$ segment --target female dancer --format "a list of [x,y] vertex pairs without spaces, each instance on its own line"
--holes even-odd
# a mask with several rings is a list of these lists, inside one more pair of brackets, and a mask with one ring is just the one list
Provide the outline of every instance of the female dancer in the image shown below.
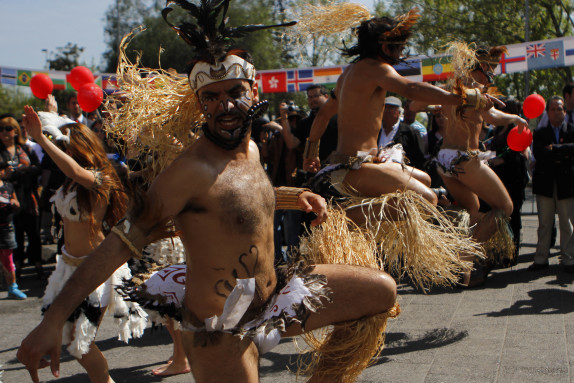
[[[50,278],[45,292],[43,310],[47,308],[77,267],[104,238],[106,228],[112,228],[125,213],[127,198],[120,181],[107,157],[99,139],[88,127],[79,123],[67,123],[56,129],[61,123],[55,113],[42,113],[42,121],[30,106],[24,106],[24,120],[29,133],[67,177],[63,185],[52,198],[59,213],[62,217],[65,243],[57,260],[57,266]],[[70,317],[64,330],[63,343],[68,344],[68,350],[86,370],[92,382],[114,382],[109,375],[107,361],[94,342],[95,335],[104,312],[109,304],[113,304],[115,317],[120,325],[119,339],[126,341],[133,335],[140,336],[146,324],[146,315],[137,304],[131,302],[125,303],[114,290],[114,285],[119,285],[124,278],[131,278],[131,273],[125,263],[108,280],[89,295]],[[42,134],[42,124],[46,129],[49,124],[54,125],[50,132],[55,138],[56,145]]]

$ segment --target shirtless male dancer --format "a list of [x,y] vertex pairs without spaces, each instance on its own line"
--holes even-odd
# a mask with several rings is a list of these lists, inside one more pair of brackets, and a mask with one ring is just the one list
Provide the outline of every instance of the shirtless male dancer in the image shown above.
[[[497,218],[509,218],[513,208],[513,203],[503,183],[487,163],[479,158],[479,135],[484,124],[488,123],[497,126],[514,124],[518,126],[520,132],[529,125],[521,116],[505,113],[493,107],[485,110],[466,109],[462,114],[457,112],[456,107],[448,105],[443,107],[443,112],[447,120],[446,132],[443,138],[443,143],[437,157],[438,170],[449,192],[461,207],[467,210],[470,215],[470,226],[476,225],[473,230],[473,238],[480,243],[485,243],[498,231]],[[493,73],[500,60],[501,54],[505,51],[505,47],[479,48],[474,54],[475,58],[475,65],[467,75],[458,75],[464,86],[471,88],[478,88],[484,93],[492,83]],[[479,198],[486,202],[493,209],[485,214],[479,212],[480,205]],[[470,282],[474,284],[482,282],[488,272],[486,274],[478,276],[478,280]],[[468,48],[463,45],[459,45],[458,52],[466,52]],[[452,54],[458,54],[456,48]]]
[[[24,339],[17,357],[27,367],[34,382],[38,382],[38,368],[49,364],[42,358],[49,354],[52,373],[58,376],[62,326],[77,304],[118,267],[140,251],[144,245],[160,236],[155,230],[165,227],[165,222],[173,219],[186,250],[187,273],[183,317],[183,343],[196,382],[259,382],[259,348],[267,349],[280,341],[278,337],[293,336],[334,323],[376,315],[392,308],[396,299],[396,284],[390,276],[375,269],[344,265],[317,265],[295,270],[287,283],[300,294],[295,298],[283,291],[281,296],[291,300],[285,308],[273,314],[279,278],[274,267],[273,217],[275,208],[296,208],[317,213],[316,224],[325,219],[326,205],[322,198],[302,189],[279,189],[275,192],[260,164],[257,146],[249,140],[252,114],[259,104],[254,65],[244,58],[248,55],[225,49],[212,57],[213,50],[195,60],[189,78],[191,87],[197,95],[205,118],[204,134],[158,176],[147,194],[156,211],[139,220],[136,214],[119,224],[73,275],[45,315],[40,325]],[[203,41],[215,42],[214,36],[206,36]],[[327,293],[332,300],[322,299]]]
[[[304,167],[307,171],[318,172],[321,166],[317,153],[320,139],[330,119],[334,114],[338,114],[338,144],[337,149],[330,159],[329,163],[352,164],[339,172],[344,172],[344,177],[338,177],[343,187],[350,187],[366,197],[378,197],[384,194],[407,190],[413,190],[433,204],[437,204],[437,196],[430,188],[430,177],[421,171],[380,157],[377,141],[381,126],[387,92],[393,92],[414,100],[458,106],[465,102],[461,96],[447,91],[427,83],[414,82],[399,75],[392,66],[400,61],[401,54],[411,33],[411,28],[419,16],[415,8],[407,14],[397,18],[377,17],[362,22],[356,31],[358,38],[357,44],[343,51],[346,56],[358,56],[345,70],[338,80],[330,99],[322,106],[315,120],[310,133],[304,155]],[[474,93],[474,97],[466,98],[467,102],[472,102],[472,106],[487,107],[493,106],[489,97]]]

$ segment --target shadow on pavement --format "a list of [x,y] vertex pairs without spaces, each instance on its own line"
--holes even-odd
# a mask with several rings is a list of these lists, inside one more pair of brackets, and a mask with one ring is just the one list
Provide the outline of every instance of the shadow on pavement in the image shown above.
[[574,293],[570,291],[566,291],[561,289],[543,289],[539,290],[533,290],[528,293],[531,299],[527,300],[522,300],[516,301],[513,305],[498,312],[493,312],[481,314],[477,314],[476,316],[498,317],[520,315],[545,314],[566,314],[574,312]]
[[386,337],[386,345],[381,354],[376,364],[385,363],[391,356],[406,353],[443,347],[460,341],[468,336],[468,331],[458,331],[446,328],[440,328],[428,331],[418,338],[410,338],[408,334],[404,333],[388,333]]

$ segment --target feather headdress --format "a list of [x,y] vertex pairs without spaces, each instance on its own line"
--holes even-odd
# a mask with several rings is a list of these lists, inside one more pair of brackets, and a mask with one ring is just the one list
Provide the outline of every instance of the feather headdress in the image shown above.
[[[228,20],[227,16],[230,0],[201,0],[198,5],[185,0],[168,0],[162,12],[162,16],[169,26],[187,43],[195,48],[195,61],[203,64],[195,67],[190,74],[190,86],[196,91],[203,86],[213,82],[229,79],[246,79],[254,82],[255,76],[255,70],[252,64],[240,58],[229,53],[234,38],[243,37],[249,33],[265,29],[295,25],[295,21],[287,23],[270,25],[248,25],[236,27],[230,27],[226,25]],[[178,26],[169,22],[168,16],[173,10],[170,5],[177,5],[187,12],[196,22],[184,22]]]
[[508,54],[508,49],[504,46],[495,46],[490,48],[486,47],[479,47],[476,51],[476,56],[477,60],[481,63],[486,63],[492,66],[496,67],[499,63],[502,54]]
[[381,36],[379,40],[380,42],[387,41],[406,43],[407,38],[410,36],[412,28],[417,21],[420,17],[419,10],[415,7],[405,14],[395,17],[397,23],[390,31],[384,32]]

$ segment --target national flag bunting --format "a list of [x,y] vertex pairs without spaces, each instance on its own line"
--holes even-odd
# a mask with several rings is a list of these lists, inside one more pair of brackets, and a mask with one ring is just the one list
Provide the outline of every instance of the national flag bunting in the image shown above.
[[423,81],[442,81],[447,79],[451,75],[452,71],[450,62],[451,58],[450,56],[442,56],[444,57],[428,58],[424,58],[421,60]]
[[519,46],[507,46],[508,53],[506,54],[503,53],[499,62],[499,64],[495,71],[496,74],[502,74],[523,71],[527,70],[527,67],[524,44]]
[[527,62],[529,70],[553,68],[557,67],[564,66],[564,46],[563,41],[559,40],[560,41],[551,41],[544,43],[528,45],[527,48]]
[[[574,35],[548,40],[507,45],[508,53],[503,54],[495,71],[498,74],[522,72],[530,70],[574,66]],[[330,88],[334,87],[345,66],[334,66],[319,68],[300,68],[269,70],[264,70],[257,73],[256,81],[262,93],[270,93],[304,91],[312,84],[319,84]],[[441,55],[429,57],[412,57],[407,60],[394,66],[395,70],[402,76],[415,81],[440,81],[445,80],[452,74],[451,57]],[[29,86],[32,77],[38,73],[46,73],[52,80],[55,90],[74,90],[68,80],[69,72],[61,71],[35,71],[10,67],[0,67],[0,85],[13,85]],[[95,83],[101,86],[104,91],[109,94],[115,92],[118,88],[115,74],[100,74],[95,77]]]
[[290,92],[305,91],[309,86],[313,84],[314,80],[313,73],[313,69],[302,69],[298,70],[287,70],[287,91]]
[[30,81],[32,77],[32,72],[30,71],[18,70],[17,79],[17,85],[24,86],[28,86],[30,85]]
[[260,81],[261,85],[261,89],[262,93],[287,92],[287,73],[284,71],[278,71],[274,72],[267,72],[261,73]]

